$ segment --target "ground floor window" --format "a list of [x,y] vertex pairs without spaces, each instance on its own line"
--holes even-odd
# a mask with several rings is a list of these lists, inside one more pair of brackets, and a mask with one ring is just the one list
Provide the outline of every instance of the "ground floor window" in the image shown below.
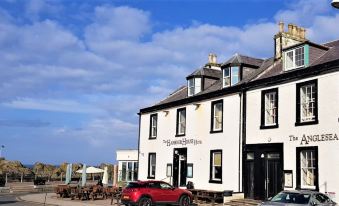
[[210,183],[222,183],[222,150],[211,150],[210,155]]
[[148,179],[153,179],[155,178],[156,166],[156,153],[149,153],[148,164]]
[[318,190],[318,148],[316,147],[301,147],[297,148],[297,186],[301,189],[309,189]]
[[138,163],[134,161],[123,161],[121,164],[121,168],[119,177],[119,181],[133,181],[137,180],[138,172]]

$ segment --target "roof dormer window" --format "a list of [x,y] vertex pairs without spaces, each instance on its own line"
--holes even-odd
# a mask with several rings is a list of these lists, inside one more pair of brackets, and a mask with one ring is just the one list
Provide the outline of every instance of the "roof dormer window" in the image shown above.
[[223,87],[227,87],[232,86],[236,84],[240,81],[239,74],[239,67],[237,66],[231,66],[233,67],[228,67],[223,69]]
[[192,96],[200,92],[201,92],[201,79],[200,77],[198,78],[192,78],[188,80],[188,96]]
[[291,49],[284,52],[284,70],[286,71],[294,69],[301,68],[307,66],[308,58],[308,45],[303,45],[303,46]]

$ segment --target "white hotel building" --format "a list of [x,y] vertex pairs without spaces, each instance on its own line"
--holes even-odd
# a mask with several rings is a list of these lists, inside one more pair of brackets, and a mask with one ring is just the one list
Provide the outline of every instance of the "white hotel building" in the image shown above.
[[218,65],[215,55],[209,55],[209,63],[187,76],[187,86],[182,86],[162,101],[152,106],[140,110],[139,156],[139,179],[163,179],[177,186],[184,186],[191,180],[197,189],[223,190],[232,190],[237,193],[244,193],[245,197],[260,199],[266,198],[283,189],[311,189],[326,192],[333,196],[339,193],[339,159],[336,155],[339,148],[339,40],[323,44],[318,44],[308,41],[305,37],[305,30],[292,24],[288,25],[288,31],[284,31],[284,26],[281,22],[279,31],[274,37],[275,56],[266,60],[237,54],[224,63]]

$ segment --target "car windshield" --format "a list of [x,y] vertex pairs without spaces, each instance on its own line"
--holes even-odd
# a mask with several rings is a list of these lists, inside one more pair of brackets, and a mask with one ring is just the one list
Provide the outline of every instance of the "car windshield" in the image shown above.
[[278,194],[271,199],[272,202],[290,203],[295,204],[307,204],[309,202],[311,194],[307,194],[293,193],[282,192]]
[[125,187],[128,188],[140,188],[144,187],[144,184],[140,184],[136,182],[132,182],[128,183],[129,184]]

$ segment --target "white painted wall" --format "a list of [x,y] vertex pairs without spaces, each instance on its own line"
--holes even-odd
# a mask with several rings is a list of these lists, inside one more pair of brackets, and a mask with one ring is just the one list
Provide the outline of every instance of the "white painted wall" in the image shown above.
[[131,150],[133,149],[129,150],[127,149],[125,150],[117,150],[116,153],[116,157],[117,161],[128,160],[133,160],[137,161],[138,159],[138,150]]
[[[335,192],[338,200],[339,194],[339,160],[338,156],[339,146],[339,141],[329,141],[315,142],[301,145],[300,139],[296,141],[290,141],[290,135],[298,136],[300,138],[304,135],[336,134],[339,138],[339,72],[328,74],[306,79],[300,81],[282,84],[277,86],[264,88],[264,90],[279,87],[279,128],[260,130],[261,104],[261,89],[250,91],[247,94],[247,131],[246,144],[271,143],[284,143],[284,170],[293,170],[293,187],[296,187],[296,147],[307,146],[318,146],[319,180],[319,187],[321,192]],[[318,79],[318,114],[319,124],[306,126],[295,126],[296,116],[296,83],[307,81],[314,79]]]
[[[160,180],[170,180],[166,178],[166,164],[173,164],[173,148],[187,147],[187,163],[193,163],[193,178],[188,178],[187,181],[191,181],[195,183],[195,188],[201,189],[222,190],[229,190],[238,191],[238,179],[239,143],[239,120],[240,98],[238,93],[233,95],[222,97],[216,99],[199,102],[200,106],[196,110],[196,106],[192,104],[185,105],[176,108],[166,109],[168,112],[167,117],[163,111],[158,111],[158,131],[156,140],[149,140],[150,114],[141,114],[140,134],[139,179],[147,180],[148,164],[148,153],[152,152],[156,152],[156,174],[155,179]],[[223,183],[219,184],[209,183],[210,157],[210,150],[222,149],[223,161],[222,175]],[[219,99],[223,99],[223,133],[218,133],[210,134],[211,114],[211,102]],[[176,131],[176,120],[177,108],[186,107],[186,135],[183,137],[175,137]],[[183,138],[200,140],[203,144],[195,145],[191,145],[182,146],[176,145],[167,146],[164,140],[179,140]]]

